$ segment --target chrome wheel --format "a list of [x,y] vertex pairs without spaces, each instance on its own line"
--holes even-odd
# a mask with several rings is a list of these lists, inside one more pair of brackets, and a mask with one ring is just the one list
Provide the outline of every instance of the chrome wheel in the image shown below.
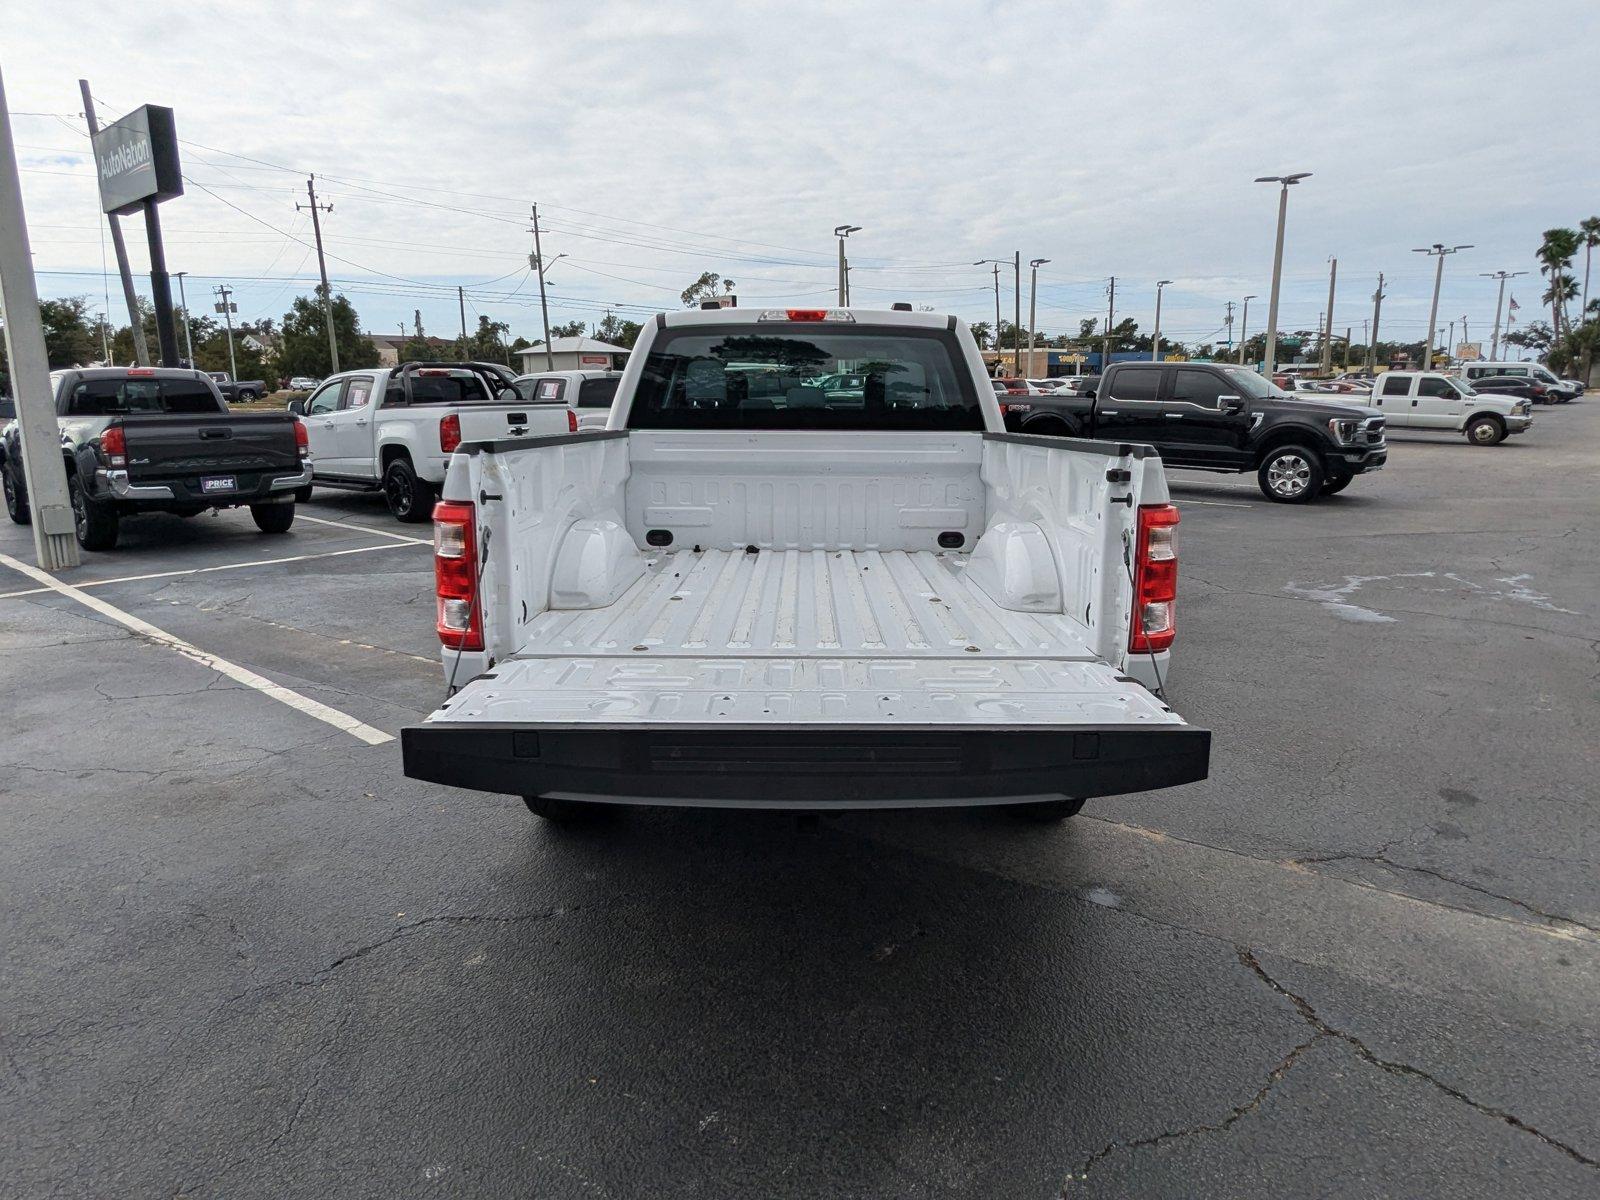
[[1296,453],[1287,453],[1274,458],[1268,466],[1267,473],[1268,484],[1276,495],[1286,498],[1295,498],[1305,493],[1310,485],[1312,473],[1311,464],[1302,456]]

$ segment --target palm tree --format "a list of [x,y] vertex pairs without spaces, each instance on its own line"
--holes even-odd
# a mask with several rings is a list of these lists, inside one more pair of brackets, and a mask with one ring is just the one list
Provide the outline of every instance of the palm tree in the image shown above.
[[1580,309],[1580,317],[1587,313],[1589,299],[1590,260],[1593,246],[1600,245],[1600,216],[1592,216],[1581,221],[1579,227],[1582,238],[1585,255],[1585,268]]
[[1543,240],[1536,254],[1541,273],[1548,277],[1550,285],[1543,299],[1552,305],[1552,327],[1555,338],[1559,341],[1563,326],[1562,318],[1565,300],[1570,298],[1558,281],[1565,273],[1583,240],[1578,231],[1566,228],[1552,228],[1543,232]]

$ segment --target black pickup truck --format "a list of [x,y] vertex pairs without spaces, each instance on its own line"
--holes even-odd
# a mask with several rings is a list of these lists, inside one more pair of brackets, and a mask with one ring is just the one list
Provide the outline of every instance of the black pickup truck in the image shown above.
[[[312,480],[306,427],[288,411],[231,413],[211,378],[194,370],[150,368],[98,368],[57,372],[55,404],[77,537],[86,550],[110,550],[116,545],[121,517],[146,512],[166,512],[189,517],[213,508],[247,505],[258,528],[265,533],[286,533],[295,518],[295,492]],[[0,473],[8,514],[15,523],[28,524],[30,513],[17,424],[14,420],[0,434]]]
[[1354,476],[1382,468],[1387,458],[1383,416],[1357,404],[1287,395],[1251,369],[1219,363],[1116,363],[1080,393],[1000,397],[1008,430],[1154,445],[1166,466],[1236,473],[1256,471],[1261,490],[1271,501],[1301,503],[1344,490]]

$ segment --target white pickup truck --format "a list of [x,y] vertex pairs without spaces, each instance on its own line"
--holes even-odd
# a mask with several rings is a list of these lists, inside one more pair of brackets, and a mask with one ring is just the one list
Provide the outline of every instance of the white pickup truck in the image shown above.
[[1533,424],[1530,401],[1500,394],[1476,392],[1467,381],[1439,372],[1389,371],[1375,381],[1369,404],[1383,414],[1388,429],[1442,430],[1464,433],[1471,444],[1486,446],[1498,445],[1508,434],[1523,433]]
[[428,521],[451,454],[463,439],[462,418],[468,414],[475,425],[496,424],[495,435],[560,434],[577,431],[576,416],[563,404],[532,404],[516,389],[514,373],[500,364],[467,362],[408,363],[396,368],[349,371],[328,378],[308,397],[290,402],[290,409],[301,415],[308,430],[314,482],[296,495],[309,501],[313,486],[382,491],[392,514],[405,523]]
[[[1007,433],[973,337],[959,319],[926,313],[807,309],[725,310],[662,314],[647,325],[623,375],[605,432],[458,446],[435,515],[437,622],[449,698],[422,723],[402,731],[405,773],[417,779],[522,796],[536,814],[560,820],[600,803],[815,809],[997,804],[1040,819],[1073,815],[1087,797],[1160,788],[1206,777],[1210,732],[1186,724],[1158,694],[1170,668],[1176,585],[1175,524],[1160,460],[1149,447]],[[829,391],[820,381],[841,372],[865,377],[859,391]]]

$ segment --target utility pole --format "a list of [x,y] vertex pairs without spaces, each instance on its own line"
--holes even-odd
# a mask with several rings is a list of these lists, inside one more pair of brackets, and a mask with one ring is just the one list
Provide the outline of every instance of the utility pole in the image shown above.
[[1451,357],[1454,345],[1454,334],[1455,322],[1453,319],[1449,325],[1449,331],[1444,348],[1445,356],[1447,360]]
[[180,299],[184,322],[184,333],[186,354],[190,367],[194,368],[195,362],[193,353],[189,311],[186,302],[186,297],[183,280],[187,272],[178,272],[174,274],[179,281]]
[[20,436],[23,472],[32,512],[33,541],[39,568],[52,572],[79,565],[80,559],[50,384],[48,361],[10,121],[3,82],[0,78],[0,308]]
[[231,301],[232,289],[225,285],[219,285],[213,292],[221,298],[214,308],[225,316],[230,369],[230,377],[237,380],[237,373],[231,316],[236,307]]
[[[321,211],[332,212],[332,205],[319,205],[314,189],[314,174],[308,177],[308,207],[312,216],[321,283],[322,302],[327,330],[332,374],[339,374],[340,368],[331,300],[331,293],[325,261],[319,215]],[[297,211],[304,207],[296,203]]]
[[1020,250],[1014,252],[1014,334],[1013,341],[1015,374],[1020,377],[1024,375],[1021,362],[1021,353],[1022,349],[1020,319],[1020,269],[1021,265]]
[[1466,344],[1471,342],[1468,326],[1468,316],[1464,313],[1460,319],[1462,330],[1462,343]]
[[1269,311],[1263,362],[1263,374],[1269,378],[1274,372],[1276,364],[1276,346],[1284,237],[1285,233],[1288,189],[1303,179],[1310,176],[1311,172],[1301,172],[1279,177],[1258,177],[1254,182],[1276,182],[1281,184],[1272,279],[1269,297]]
[[1245,359],[1247,336],[1248,307],[1250,300],[1258,298],[1254,295],[1248,295],[1243,298],[1243,308],[1240,325],[1240,345],[1238,359],[1238,364],[1243,366]]
[[1037,276],[1039,267],[1052,261],[1044,258],[1037,258],[1030,261],[1031,274],[1030,293],[1030,319],[1028,339],[1029,366],[1032,370],[1035,349],[1036,331],[1036,310]]
[[1160,361],[1160,327],[1162,295],[1165,286],[1169,285],[1173,281],[1164,279],[1157,282],[1152,355],[1152,361]]
[[464,361],[468,355],[467,331],[465,313],[464,288],[458,285],[458,303],[460,311],[461,335],[461,354]]
[[1479,276],[1499,279],[1499,283],[1492,337],[1492,343],[1489,361],[1498,361],[1498,351],[1500,336],[1502,308],[1504,297],[1506,280],[1527,273],[1523,271],[1507,272],[1502,270],[1495,272],[1482,272]]
[[1101,367],[1102,375],[1110,364],[1114,311],[1115,289],[1116,278],[1112,275],[1109,279],[1108,300],[1108,313],[1106,331],[1106,335],[1103,341],[1103,349]]
[[835,227],[834,234],[838,241],[838,303],[841,308],[849,305],[849,292],[848,267],[845,249],[845,239],[852,233],[861,231],[863,227],[846,224],[842,224]]
[[543,262],[537,208],[534,203],[531,207],[532,215],[532,225],[535,247],[533,264],[538,275],[539,282],[540,302],[544,335],[545,356],[547,363],[547,370],[554,371],[553,354],[550,342],[550,331],[545,281],[545,267]]
[[1233,316],[1234,302],[1230,300],[1226,304],[1225,316],[1226,338],[1226,352],[1231,356],[1233,347]]
[[[128,309],[136,360],[139,366],[149,367],[150,359],[134,288],[129,260],[118,217],[114,214],[106,214],[119,271],[126,305]],[[80,78],[79,83],[87,126],[91,139],[99,130],[93,99],[88,81]]]
[[1371,336],[1368,347],[1367,369],[1369,374],[1376,374],[1376,349],[1379,337],[1381,306],[1384,295],[1384,276],[1381,271],[1378,276],[1377,287],[1373,295],[1374,305],[1371,328]]
[[1344,357],[1344,364],[1343,369],[1345,373],[1349,373],[1350,365],[1351,343],[1352,327],[1347,327],[1345,338]]
[[1001,353],[1002,349],[1001,336],[1001,318],[999,272],[1004,260],[986,259],[976,261],[972,265],[993,265],[993,282],[996,318],[993,333],[993,344],[996,355],[995,372],[997,376],[1001,374]]
[[1330,257],[1330,278],[1328,300],[1323,340],[1323,351],[1321,361],[1322,373],[1326,374],[1332,370],[1332,346],[1333,314],[1337,268],[1337,257]]
[[1414,248],[1413,252],[1422,253],[1437,258],[1436,277],[1424,346],[1422,370],[1432,371],[1433,346],[1436,330],[1437,313],[1442,282],[1442,274],[1445,257],[1464,249],[1472,248],[1471,243],[1447,247],[1440,243],[1435,243],[1431,248]]

